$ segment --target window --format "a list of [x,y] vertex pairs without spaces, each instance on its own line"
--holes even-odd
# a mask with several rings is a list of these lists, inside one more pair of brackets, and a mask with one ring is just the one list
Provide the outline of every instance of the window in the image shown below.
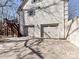
[[28,13],[27,11],[28,15],[29,16],[34,16],[35,14],[35,9],[31,9],[33,8],[29,9]]
[[32,0],[32,3],[41,2],[43,0]]
[[37,2],[37,0],[32,0],[32,4],[33,3]]

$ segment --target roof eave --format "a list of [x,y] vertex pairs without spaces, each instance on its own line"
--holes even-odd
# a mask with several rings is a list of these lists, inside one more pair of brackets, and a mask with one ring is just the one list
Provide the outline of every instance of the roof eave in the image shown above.
[[22,11],[23,7],[24,7],[28,0],[23,0],[21,4],[17,10],[17,12],[18,14],[18,11]]

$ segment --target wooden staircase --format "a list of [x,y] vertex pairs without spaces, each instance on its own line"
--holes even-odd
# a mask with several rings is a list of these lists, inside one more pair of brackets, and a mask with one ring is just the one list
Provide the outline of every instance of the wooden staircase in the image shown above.
[[4,24],[5,32],[4,31],[5,35],[8,35],[6,36],[10,35],[14,36],[15,34],[17,37],[21,37],[23,35],[20,33],[20,29],[19,31],[20,27],[19,24],[18,24],[7,19],[6,18],[4,22],[5,26]]

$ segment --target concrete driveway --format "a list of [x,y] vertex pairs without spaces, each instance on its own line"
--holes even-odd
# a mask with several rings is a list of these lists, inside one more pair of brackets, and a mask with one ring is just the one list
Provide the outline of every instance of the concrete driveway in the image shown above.
[[79,48],[69,42],[70,41],[64,40],[59,40],[48,39],[44,40],[40,45],[35,45],[30,47],[30,46],[26,48],[25,46],[24,48],[24,42],[12,43],[1,43],[0,46],[0,59],[79,59]]

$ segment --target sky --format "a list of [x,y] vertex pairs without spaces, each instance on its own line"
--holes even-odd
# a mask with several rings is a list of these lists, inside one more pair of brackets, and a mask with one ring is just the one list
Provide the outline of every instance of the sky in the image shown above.
[[74,17],[79,16],[79,0],[69,0],[68,5],[68,7],[69,19],[73,19]]
[[[12,19],[16,18],[16,12],[20,4],[20,0],[0,0],[0,6],[2,5],[3,6],[4,5],[6,1],[8,1],[6,5],[11,5],[9,6],[4,6],[2,11],[2,7],[0,7],[0,18],[2,18],[2,15],[4,18],[8,17],[6,18]],[[3,10],[3,14],[2,13]]]

